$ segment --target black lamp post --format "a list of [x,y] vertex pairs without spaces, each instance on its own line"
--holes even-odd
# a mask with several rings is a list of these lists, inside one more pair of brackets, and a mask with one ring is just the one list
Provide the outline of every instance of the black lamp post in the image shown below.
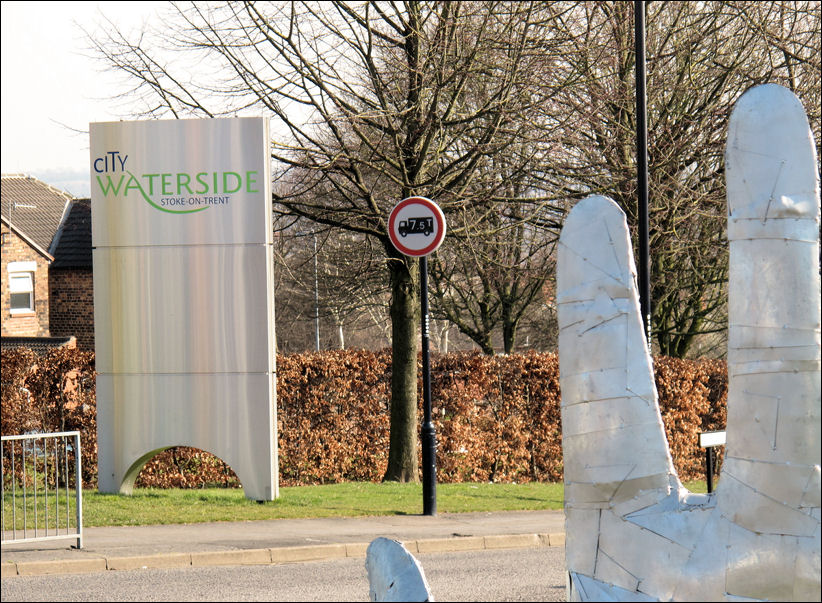
[[644,325],[647,344],[650,351],[651,344],[651,317],[649,235],[648,198],[647,116],[646,103],[645,27],[644,1],[636,0],[634,4],[635,26],[636,84],[637,143],[638,192],[638,282],[641,313]]

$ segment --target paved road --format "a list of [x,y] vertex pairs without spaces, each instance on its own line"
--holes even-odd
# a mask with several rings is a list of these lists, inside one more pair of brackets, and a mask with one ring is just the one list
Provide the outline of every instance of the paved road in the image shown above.
[[2,577],[63,573],[71,574],[95,571],[139,569],[143,567],[169,569],[185,566],[244,565],[329,560],[340,558],[364,558],[367,546],[374,538],[383,537],[401,541],[414,554],[507,548],[526,548],[535,546],[564,547],[564,517],[562,511],[521,511],[494,513],[443,513],[433,517],[405,515],[372,517],[222,522],[176,525],[101,527],[85,528],[83,550],[71,549],[72,541],[37,542],[22,544],[2,543]]
[[[363,558],[277,565],[192,567],[181,569],[152,569],[35,576],[17,576],[2,580],[2,601],[9,601],[300,601],[368,601],[368,581]],[[564,601],[565,595],[564,547],[528,548],[418,554],[435,599],[439,601]]]

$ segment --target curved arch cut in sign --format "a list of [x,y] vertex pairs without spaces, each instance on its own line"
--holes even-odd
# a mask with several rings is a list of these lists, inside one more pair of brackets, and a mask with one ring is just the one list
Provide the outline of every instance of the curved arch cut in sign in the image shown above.
[[441,245],[446,233],[446,224],[444,214],[437,204],[425,197],[408,197],[396,205],[389,216],[388,229],[389,235],[395,248],[405,255],[415,257],[423,257],[431,254]]

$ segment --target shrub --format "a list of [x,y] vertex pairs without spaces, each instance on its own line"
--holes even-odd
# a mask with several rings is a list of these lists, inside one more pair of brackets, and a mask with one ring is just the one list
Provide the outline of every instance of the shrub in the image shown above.
[[2,382],[2,435],[15,435],[36,432],[80,431],[81,437],[83,481],[86,486],[95,486],[97,482],[97,443],[94,353],[70,348],[56,348],[40,356],[25,347],[9,351],[2,351]]
[[[486,481],[514,482],[562,480],[562,446],[558,358],[555,353],[531,353],[489,357],[478,353],[456,353],[432,356],[432,403],[437,442],[437,469],[439,482]],[[380,481],[387,465],[391,361],[389,350],[379,351],[335,351],[277,356],[277,418],[280,484],[284,486],[352,481]],[[93,353],[61,348],[40,357],[23,348],[2,352],[2,434],[7,435],[38,431],[78,430],[82,433],[84,483],[96,486],[96,412]],[[656,383],[672,455],[681,480],[704,478],[704,452],[698,447],[698,432],[724,429],[726,416],[727,376],[724,360],[689,361],[663,357],[655,359]],[[240,486],[236,476],[226,464],[209,453],[192,448],[174,447],[148,461],[135,483],[140,487],[201,487],[205,485]]]

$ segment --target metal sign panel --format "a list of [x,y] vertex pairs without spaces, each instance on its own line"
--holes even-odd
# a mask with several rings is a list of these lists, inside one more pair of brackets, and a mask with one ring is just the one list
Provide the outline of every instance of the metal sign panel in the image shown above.
[[405,255],[413,257],[423,257],[431,254],[441,245],[446,233],[446,222],[443,212],[435,202],[423,197],[409,197],[397,204],[390,213],[388,225],[388,233],[395,248]]
[[129,492],[143,464],[160,451],[178,445],[197,447],[219,456],[235,470],[249,499],[272,500],[278,496],[276,428],[274,317],[270,178],[268,121],[261,118],[90,123],[93,248],[97,374],[99,489],[104,492]]
[[726,431],[717,431],[715,432],[704,432],[699,434],[699,446],[704,448],[720,446],[724,446],[726,442]]

